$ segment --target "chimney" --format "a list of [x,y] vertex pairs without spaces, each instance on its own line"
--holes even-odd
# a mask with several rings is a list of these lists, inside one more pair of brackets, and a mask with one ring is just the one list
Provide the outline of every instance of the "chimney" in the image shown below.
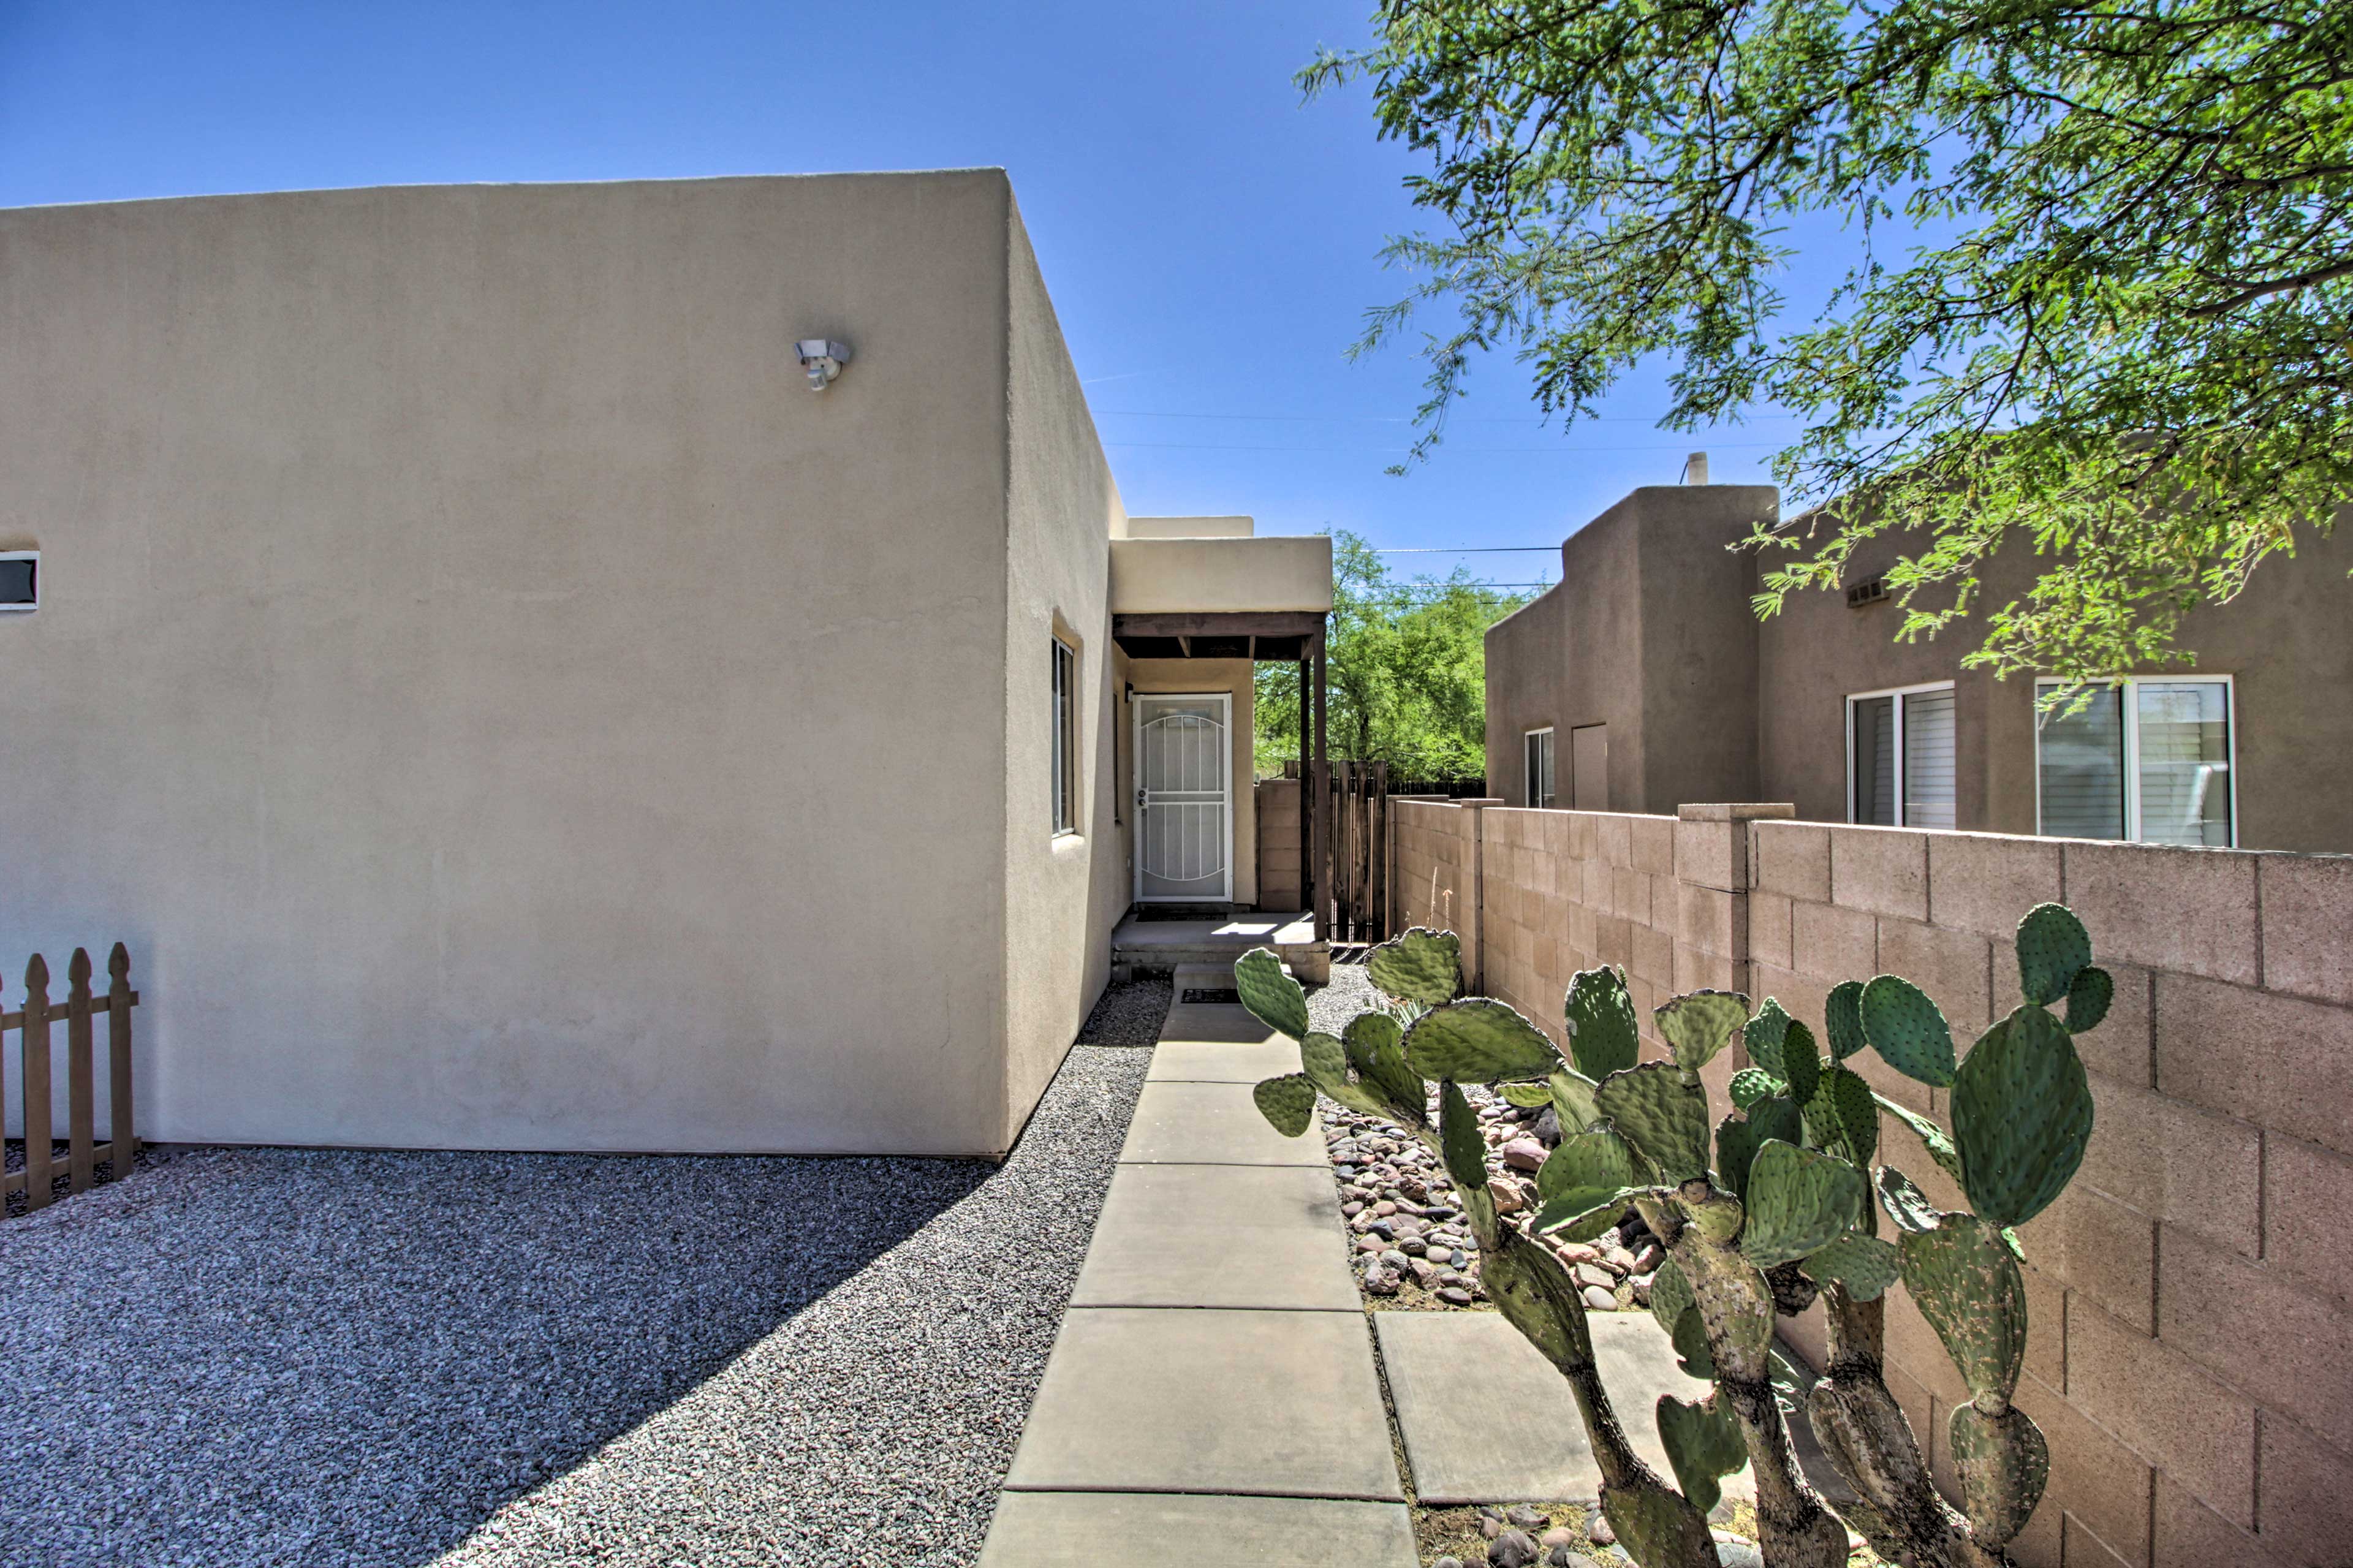
[[1690,453],[1686,460],[1682,482],[1688,485],[1705,486],[1710,482],[1707,453],[1704,451]]

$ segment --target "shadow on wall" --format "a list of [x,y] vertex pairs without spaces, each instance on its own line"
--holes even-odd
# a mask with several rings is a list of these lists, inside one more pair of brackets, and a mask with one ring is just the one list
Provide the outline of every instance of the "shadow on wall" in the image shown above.
[[[502,1504],[588,1460],[985,1185],[1001,1168],[982,1161],[526,1155],[212,1150],[170,1154],[136,1179],[0,1228],[0,1315],[16,1327],[0,1364],[0,1405],[17,1414],[0,1441],[0,1536],[10,1562],[424,1564],[460,1543]],[[729,1436],[775,1465],[776,1439],[722,1416],[708,1437],[716,1492]],[[954,1236],[918,1246],[922,1267],[968,1278]],[[698,1468],[670,1505],[710,1510]],[[862,1418],[820,1390],[845,1426]],[[887,1321],[896,1315],[866,1302],[856,1310]]]

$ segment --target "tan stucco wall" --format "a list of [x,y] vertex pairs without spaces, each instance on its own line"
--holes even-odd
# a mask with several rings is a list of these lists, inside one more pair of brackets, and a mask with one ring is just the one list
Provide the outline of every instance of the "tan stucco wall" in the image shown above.
[[1112,607],[1115,613],[1330,610],[1332,600],[1331,540],[1326,535],[1243,538],[1114,539],[1111,544]]
[[[2033,682],[1961,668],[1982,631],[1976,621],[1936,641],[1895,642],[1901,610],[1891,603],[1850,610],[1841,594],[1804,593],[1760,626],[1748,605],[1769,562],[1726,548],[1773,506],[1769,488],[1688,486],[1639,489],[1564,542],[1562,583],[1487,634],[1488,789],[1515,805],[1525,803],[1521,736],[1528,729],[1555,726],[1559,804],[1567,805],[1571,727],[1608,723],[1612,810],[1670,813],[1683,803],[1749,799],[1793,802],[1800,817],[1844,821],[1846,696],[1950,679],[1956,689],[1957,826],[2029,836],[2036,832]],[[2182,672],[2232,675],[2234,682],[2240,847],[2353,852],[2353,796],[2337,785],[2353,728],[2353,619],[2348,616],[2353,511],[2331,538],[2302,540],[2297,555],[2266,562],[2240,601],[2190,612],[2181,633],[2199,658]],[[2024,595],[2041,562],[2016,545],[1987,564],[1978,603],[1997,605]],[[1912,540],[1891,534],[1864,546],[1848,574],[1855,582],[1883,572]]]
[[1770,487],[1693,486],[1640,488],[1563,542],[1561,583],[1487,632],[1487,789],[1513,805],[1525,805],[1523,734],[1548,725],[1556,730],[1556,781],[1561,805],[1568,800],[1571,728],[1608,725],[1609,808],[1618,813],[1672,812],[1680,801],[1753,799],[1756,773],[1756,633],[1747,605],[1754,568],[1750,558],[1725,549],[1757,516],[1770,517],[1774,493]]
[[[1243,906],[1258,903],[1257,820],[1251,787],[1254,750],[1254,668],[1247,659],[1126,659],[1116,679],[1137,693],[1197,694],[1223,692],[1231,695],[1231,758],[1234,888],[1233,902]],[[1116,693],[1122,731],[1117,769],[1127,868],[1122,891],[1133,897],[1134,713],[1123,690]]]
[[[1008,921],[1091,874],[1073,865],[1010,897],[1002,823],[1044,787],[1007,774],[1008,631],[1049,596],[1100,626],[1075,556],[1051,573],[1008,563],[1008,494],[1048,554],[1082,524],[1102,548],[1108,480],[1078,452],[1059,348],[1021,350],[1008,435],[1008,308],[1040,320],[1031,276],[1008,290],[1009,194],[1000,172],[587,185],[362,190],[0,212],[0,536],[44,551],[44,608],[0,621],[0,837],[10,863],[0,955],[127,940],[140,966],[143,1131],[164,1140],[634,1149],[996,1151],[1088,979],[1062,971],[1008,1012]],[[790,343],[816,332],[849,341],[857,356],[831,391],[807,391]]]
[[[1113,681],[1108,588],[1110,539],[1124,513],[1032,249],[1017,215],[1008,225],[1010,460],[1008,472],[1004,722],[1008,746],[1004,782],[1006,1037],[1003,1141],[1008,1146],[1053,1075],[1108,977],[1110,932],[1127,907],[1126,847],[1113,822],[1114,751],[1119,688]],[[1086,703],[1079,715],[1079,831],[1057,837],[1051,830],[1051,641],[1058,632],[1075,645]]]
[[1242,515],[1221,516],[1165,516],[1127,518],[1112,537],[1135,539],[1203,538],[1249,538],[1254,535],[1254,518]]

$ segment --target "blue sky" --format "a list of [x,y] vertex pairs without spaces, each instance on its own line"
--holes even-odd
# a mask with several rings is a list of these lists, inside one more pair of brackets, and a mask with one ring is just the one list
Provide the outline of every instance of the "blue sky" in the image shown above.
[[[603,179],[985,165],[1008,168],[1127,504],[1134,513],[1250,511],[1271,532],[1348,527],[1388,547],[1551,544],[1636,484],[1675,482],[1687,449],[1706,446],[1716,480],[1757,480],[1785,423],[1772,420],[1694,439],[1653,427],[1667,398],[1654,376],[1626,386],[1596,422],[1565,432],[1536,421],[1518,366],[1485,363],[1438,458],[1400,479],[1382,472],[1410,438],[1420,363],[1402,349],[1347,363],[1362,310],[1400,289],[1376,255],[1386,235],[1416,225],[1400,181],[1416,165],[1397,145],[1375,141],[1367,95],[1357,89],[1303,105],[1290,78],[1321,43],[1353,45],[1367,37],[1365,0],[1241,0],[1229,4],[504,4],[0,0],[0,205],[375,184]],[[1521,582],[1557,568],[1546,554],[1468,556],[1482,578]],[[1443,569],[1447,556],[1399,555],[1400,569]]]

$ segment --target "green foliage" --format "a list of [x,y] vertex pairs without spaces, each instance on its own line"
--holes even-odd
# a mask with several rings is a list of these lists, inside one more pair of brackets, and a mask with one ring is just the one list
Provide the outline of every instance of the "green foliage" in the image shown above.
[[2063,905],[2046,903],[2030,910],[2016,928],[2015,942],[2022,994],[2028,1003],[2041,1007],[2067,996],[2076,973],[2090,966],[2092,954],[2089,936],[2079,919]]
[[1744,1027],[1744,1044],[1753,1064],[1784,1082],[1787,1078],[1781,1053],[1782,1043],[1790,1022],[1789,1016],[1776,999],[1768,997]]
[[1993,1227],[1971,1214],[1945,1214],[1933,1229],[1905,1231],[1898,1241],[1904,1285],[1921,1312],[1937,1334],[1975,1399],[1999,1407],[2013,1391],[2025,1350],[2027,1320],[2022,1281],[2016,1261]]
[[1507,1082],[1498,1086],[1498,1092],[1506,1102],[1522,1109],[1538,1109],[1552,1103],[1552,1092],[1548,1081],[1537,1082]]
[[1408,1064],[1424,1078],[1482,1083],[1509,1079],[1528,1079],[1547,1075],[1561,1065],[1550,1041],[1534,1025],[1504,1003],[1486,998],[1468,998],[1436,1007],[1414,1021],[1406,1032],[1404,1047]]
[[1781,1074],[1789,1085],[1791,1097],[1801,1106],[1808,1105],[1815,1097],[1819,1089],[1821,1062],[1812,1033],[1802,1022],[1791,1021],[1784,1034],[1780,1047]]
[[1687,1403],[1662,1394],[1656,1405],[1656,1419],[1661,1439],[1679,1485],[1695,1508],[1704,1511],[1714,1509],[1721,1497],[1720,1479],[1746,1467],[1747,1456],[1744,1436],[1727,1396],[1720,1391],[1709,1400]]
[[1837,1283],[1857,1300],[1875,1300],[1901,1277],[1900,1254],[1896,1245],[1859,1232],[1847,1232],[1800,1260],[1800,1270],[1819,1284]]
[[[2090,679],[2168,658],[2186,611],[2235,595],[2263,560],[2327,529],[2353,482],[2353,7],[2344,0],[2295,0],[2253,12],[2217,0],[2086,8],[2038,0],[1996,9],[1960,0],[1860,9],[1833,0],[1768,6],[1524,6],[1490,0],[1429,0],[1381,7],[1369,49],[1324,57],[1302,75],[1309,89],[1368,78],[1379,129],[1427,162],[1409,187],[1437,231],[1392,240],[1388,258],[1418,276],[1406,299],[1372,313],[1359,351],[1412,332],[1430,367],[1418,455],[1442,437],[1444,415],[1486,350],[1530,366],[1537,405],[1574,422],[1638,365],[1662,364],[1676,399],[1663,424],[1694,430],[1763,409],[1789,413],[1802,432],[1774,462],[1798,526],[1760,514],[1757,540],[1782,555],[1758,606],[1768,614],[1802,589],[1836,587],[1866,541],[1904,529],[1887,582],[1905,607],[1899,636],[1929,637],[1984,614],[1975,666]],[[1862,236],[1861,257],[1805,319],[1788,320],[1780,283],[1798,222]],[[2032,552],[2033,586],[2019,596],[1985,596],[1980,574],[2000,548]],[[1459,313],[1450,329],[1415,332],[1413,310],[1431,301]]]
[[1877,976],[1863,988],[1860,1003],[1860,1019],[1866,1038],[1890,1066],[1921,1082],[1938,1088],[1950,1086],[1954,1080],[1955,1057],[1950,1029],[1940,1010],[1924,992],[1905,979],[1891,974]]
[[1862,982],[1846,981],[1832,988],[1825,999],[1825,1034],[1834,1058],[1841,1061],[1863,1049],[1869,1042],[1862,1025],[1861,1005],[1864,985]]
[[1860,1169],[1869,1170],[1878,1150],[1878,1110],[1872,1089],[1859,1075],[1842,1067],[1832,1067],[1826,1072],[1824,1088],[1817,1098],[1828,1107],[1838,1128],[1845,1156]]
[[1599,1084],[1595,1094],[1597,1107],[1641,1157],[1651,1163],[1666,1182],[1673,1184],[1705,1176],[1710,1163],[1706,1098],[1700,1087],[1683,1083],[1680,1069],[1667,1062],[1650,1062],[1613,1074]]
[[1314,1121],[1317,1090],[1309,1078],[1303,1073],[1283,1076],[1261,1081],[1253,1089],[1253,1099],[1260,1111],[1277,1131],[1291,1138],[1303,1134]]
[[1820,1250],[1859,1223],[1866,1198],[1866,1183],[1859,1169],[1835,1157],[1772,1139],[1761,1142],[1751,1166],[1747,1183],[1747,1224],[1740,1237],[1741,1251],[1760,1268],[1796,1261]]
[[1451,1178],[1461,1188],[1472,1190],[1484,1189],[1488,1184],[1484,1144],[1476,1118],[1460,1087],[1451,1079],[1440,1085],[1440,1156]]
[[1426,1122],[1427,1084],[1407,1063],[1402,1048],[1402,1027],[1394,1016],[1377,1012],[1360,1015],[1345,1026],[1342,1037],[1348,1063],[1363,1080],[1380,1094],[1386,1105],[1381,1113],[1390,1120],[1416,1126]]
[[2012,1407],[1997,1415],[1988,1415],[1968,1403],[1956,1406],[1948,1422],[1949,1447],[1968,1511],[1979,1540],[1996,1548],[2009,1542],[2024,1527],[2045,1489],[2049,1473],[2049,1450],[2042,1434],[2024,1412]]
[[1639,1057],[1639,1029],[1636,1012],[1621,971],[1605,965],[1576,973],[1565,997],[1565,1013],[1570,1058],[1582,1075],[1597,1083],[1610,1073],[1633,1066]]
[[1370,950],[1366,958],[1366,977],[1375,987],[1392,999],[1430,1008],[1453,1000],[1462,992],[1460,938],[1453,932],[1415,926]]
[[[1484,634],[1488,626],[1527,602],[1524,595],[1481,587],[1461,568],[1445,579],[1397,580],[1366,540],[1344,529],[1334,531],[1334,605],[1327,638],[1327,743],[1335,757],[1388,761],[1398,777],[1417,780],[1479,777],[1485,773]],[[1263,663],[1255,669],[1256,769],[1262,775],[1275,775],[1299,756],[1299,674],[1294,664]]]
[[1744,1029],[1749,1012],[1747,996],[1739,994],[1704,990],[1673,997],[1654,1009],[1654,1018],[1662,1037],[1668,1041],[1677,1065],[1687,1073],[1696,1074]]
[[1759,1100],[1780,1092],[1785,1086],[1770,1073],[1757,1068],[1743,1068],[1735,1074],[1729,1085],[1729,1095],[1736,1108],[1745,1110]]
[[1362,1082],[1352,1071],[1345,1048],[1339,1037],[1312,1030],[1300,1044],[1303,1072],[1319,1092],[1353,1110],[1386,1117],[1390,1114],[1390,1106],[1377,1086]]
[[2016,1226],[2038,1214],[2057,1197],[2081,1163],[2094,1124],[2094,1104],[2084,1068],[2064,1026],[2040,1006],[2023,1005],[1988,1030],[1964,1059],[1952,1089],[1953,1140],[1960,1156],[1960,1181],[1975,1213],[1996,1226]]
[[2097,1026],[2105,1017],[2113,1000],[2115,988],[2113,977],[2104,968],[2086,966],[2077,972],[2069,984],[2064,1024],[2070,1034],[2079,1035]]
[[1567,1240],[1587,1241],[1618,1222],[1630,1196],[1643,1190],[1638,1184],[1633,1155],[1626,1143],[1612,1131],[1601,1127],[1564,1138],[1537,1172],[1537,1194],[1540,1206],[1532,1226],[1540,1232],[1564,1228]]
[[1303,1039],[1310,1030],[1309,1018],[1303,987],[1285,971],[1279,956],[1270,948],[1257,948],[1248,952],[1235,963],[1236,990],[1244,1006],[1269,1027],[1294,1039]]

